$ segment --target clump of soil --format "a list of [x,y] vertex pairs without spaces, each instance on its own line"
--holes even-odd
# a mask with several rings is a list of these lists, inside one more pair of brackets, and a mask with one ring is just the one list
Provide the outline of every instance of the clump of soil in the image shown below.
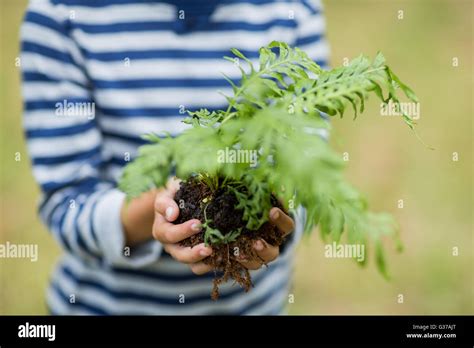
[[[278,246],[283,243],[284,238],[280,230],[267,221],[257,230],[250,230],[246,228],[246,223],[243,219],[243,211],[235,208],[239,202],[233,193],[226,189],[225,185],[219,188],[214,192],[202,182],[192,178],[187,181],[182,181],[174,199],[180,208],[179,218],[174,223],[179,224],[194,218],[204,222],[204,211],[206,207],[206,215],[208,220],[212,220],[210,226],[218,230],[225,235],[242,227],[241,235],[234,241],[228,244],[221,243],[212,245],[213,253],[202,261],[206,264],[211,265],[214,270],[213,290],[210,297],[215,301],[219,296],[219,285],[229,280],[233,279],[248,292],[253,285],[250,272],[238,261],[244,259],[258,260],[262,265],[266,264],[257,254],[253,247],[254,242],[261,239],[272,245]],[[191,247],[204,242],[204,230],[182,241],[181,245]],[[271,199],[272,205],[283,209],[282,204],[273,195]]]

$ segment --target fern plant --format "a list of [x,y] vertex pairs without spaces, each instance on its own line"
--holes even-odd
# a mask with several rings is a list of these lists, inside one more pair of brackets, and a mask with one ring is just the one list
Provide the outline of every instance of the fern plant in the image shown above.
[[[374,244],[376,264],[383,275],[387,276],[381,239],[385,234],[394,237],[400,247],[396,223],[389,214],[370,212],[365,198],[343,178],[344,163],[341,157],[320,135],[322,130],[329,130],[331,124],[320,116],[322,112],[332,116],[339,115],[342,119],[347,107],[351,108],[355,117],[364,111],[364,102],[372,94],[384,102],[400,103],[397,92],[402,91],[408,99],[417,102],[416,96],[388,67],[382,54],[378,53],[373,60],[361,55],[346,66],[324,71],[301,50],[280,42],[273,42],[261,48],[258,67],[236,49],[232,50],[236,57],[245,62],[248,69],[238,66],[241,71],[241,81],[237,85],[227,78],[233,89],[233,96],[226,96],[229,105],[226,110],[209,111],[205,109],[190,112],[184,122],[192,126],[175,138],[168,135],[148,135],[144,137],[151,143],[141,147],[138,157],[125,168],[119,186],[131,198],[153,188],[163,186],[174,172],[181,179],[197,178],[211,187],[225,187],[234,194],[238,202],[235,208],[242,210],[247,230],[258,230],[267,220],[268,213],[272,206],[272,194],[276,195],[288,211],[300,205],[306,208],[305,232],[309,233],[318,225],[323,241],[339,241],[344,234],[347,242],[367,245],[371,240]],[[258,150],[258,164],[252,168],[246,163],[219,163],[216,153],[224,148]],[[226,236],[210,226],[210,221],[204,221],[205,242],[214,245],[235,241],[244,230],[237,230]],[[413,129],[413,123],[409,116],[402,115],[408,126]],[[234,62],[235,58],[225,57]]]

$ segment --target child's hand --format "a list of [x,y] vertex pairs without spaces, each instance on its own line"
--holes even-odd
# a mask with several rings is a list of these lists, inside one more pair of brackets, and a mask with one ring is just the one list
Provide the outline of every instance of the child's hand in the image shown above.
[[[259,258],[260,259],[247,259],[243,258],[240,262],[246,269],[255,270],[261,268],[263,265],[275,260],[279,255],[279,246],[272,246],[263,240],[255,241],[254,247]],[[270,210],[270,222],[272,223],[283,232],[284,236],[290,234],[294,229],[294,223],[293,219],[284,213],[281,209],[275,207]],[[189,265],[194,273],[200,275],[204,274],[212,270],[212,267],[201,262],[197,262]],[[188,250],[191,248],[182,248]]]
[[[126,234],[128,244],[133,245],[151,238],[149,230],[152,230],[152,236],[161,243],[166,251],[177,261],[187,264],[195,274],[201,275],[212,270],[211,266],[205,264],[201,261],[212,253],[212,248],[206,246],[202,243],[191,248],[178,245],[181,241],[201,231],[201,221],[193,219],[180,224],[173,224],[179,214],[179,208],[173,198],[179,187],[179,180],[173,179],[168,182],[167,187],[147,193],[125,205],[122,214],[122,220]],[[254,247],[260,260],[252,260],[242,259],[241,263],[247,268],[252,270],[260,268],[263,262],[268,263],[276,259],[279,254],[279,247],[270,245],[261,239],[255,243]],[[294,221],[279,208],[274,207],[270,211],[270,221],[275,225],[286,235],[292,232],[294,228]]]
[[[155,202],[155,219],[153,227],[153,237],[163,244],[165,250],[175,259],[180,262],[188,264],[194,274],[201,275],[213,270],[211,266],[203,263],[202,260],[212,253],[212,247],[206,247],[204,243],[192,247],[186,247],[179,245],[179,242],[197,233],[201,230],[201,222],[196,219],[190,220],[178,225],[171,223],[176,220],[179,214],[179,208],[173,198],[176,192],[179,188],[179,180],[171,180],[168,184],[166,189],[158,191]],[[248,260],[242,259],[241,263],[247,268],[253,270],[260,268],[263,262],[268,263],[276,259],[279,254],[279,247],[270,245],[263,240],[259,240],[253,245],[260,260]],[[294,228],[294,221],[279,208],[274,207],[270,211],[270,221],[286,235],[292,232]]]
[[201,261],[212,253],[212,248],[206,247],[203,243],[190,247],[179,246],[179,242],[201,231],[201,222],[196,219],[189,220],[181,224],[173,224],[172,222],[176,220],[179,214],[179,208],[173,198],[176,192],[179,188],[179,180],[173,179],[168,182],[166,189],[158,191],[155,201],[155,217],[153,227],[153,237],[157,240],[161,242],[164,248],[172,257],[178,261],[189,265],[192,271],[196,274],[202,274],[212,270],[210,266],[206,265]]
[[[254,248],[256,252],[259,257],[257,260],[253,259],[244,259],[240,261],[242,265],[251,270],[255,270],[261,268],[263,264],[266,264],[276,259],[279,255],[279,246],[273,246],[269,244],[263,240],[259,240],[254,243]],[[286,236],[291,233],[294,229],[295,225],[293,219],[289,216],[285,214],[282,210],[274,206],[270,211],[270,222],[272,223]]]

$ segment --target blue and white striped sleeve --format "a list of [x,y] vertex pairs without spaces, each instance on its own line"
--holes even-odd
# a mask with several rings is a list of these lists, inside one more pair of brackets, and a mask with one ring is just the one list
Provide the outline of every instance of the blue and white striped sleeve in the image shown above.
[[124,256],[125,240],[120,218],[120,211],[125,195],[117,189],[114,183],[101,179],[101,169],[106,163],[101,149],[102,137],[95,114],[95,106],[81,51],[68,34],[68,12],[48,1],[31,1],[21,29],[21,65],[23,81],[24,116],[23,121],[29,154],[31,158],[34,176],[41,188],[42,194],[39,210],[41,218],[65,250],[81,257],[93,257],[103,259],[108,263],[139,267],[157,260],[161,253],[161,244],[151,241],[131,250],[130,256]]

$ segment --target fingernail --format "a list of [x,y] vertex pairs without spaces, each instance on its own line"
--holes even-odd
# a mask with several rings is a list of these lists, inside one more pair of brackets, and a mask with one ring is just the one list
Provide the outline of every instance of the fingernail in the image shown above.
[[254,243],[254,248],[258,251],[262,251],[264,248],[264,244],[260,241],[258,241]]
[[169,219],[172,217],[173,213],[173,209],[172,207],[168,207],[165,212],[166,218]]
[[279,217],[279,211],[276,209],[272,211],[271,216],[271,217],[273,220],[277,220]]
[[205,256],[207,256],[211,255],[212,251],[212,249],[208,248],[204,248],[200,250],[199,254],[204,257]]
[[191,226],[191,228],[192,230],[197,232],[201,230],[201,224],[199,223],[193,223]]

